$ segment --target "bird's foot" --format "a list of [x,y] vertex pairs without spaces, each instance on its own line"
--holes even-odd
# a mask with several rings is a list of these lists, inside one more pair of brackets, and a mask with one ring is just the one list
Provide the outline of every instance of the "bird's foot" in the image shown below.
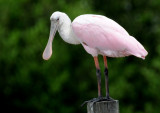
[[110,97],[103,97],[103,101],[114,101],[114,99]]
[[97,97],[99,98],[94,98],[90,100],[83,102],[83,105],[82,103],[81,107],[85,105],[87,103],[88,103],[92,102],[94,105],[95,102],[106,101],[111,101],[115,100],[110,97]]

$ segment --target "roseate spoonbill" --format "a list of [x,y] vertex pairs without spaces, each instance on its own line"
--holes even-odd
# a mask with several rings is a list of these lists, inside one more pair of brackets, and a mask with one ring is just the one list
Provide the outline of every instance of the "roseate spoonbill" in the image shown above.
[[123,57],[131,55],[133,55],[140,58],[145,59],[145,57],[148,53],[147,52],[144,48],[134,37],[129,35],[127,31],[117,23],[114,21],[104,16],[99,15],[87,14],[81,15],[74,19],[75,20],[71,23],[70,19],[65,13],[56,11],[52,14],[50,18],[51,22],[50,33],[49,39],[46,47],[43,53],[43,59],[47,60],[51,57],[52,53],[52,42],[55,34],[57,30],[64,41],[71,44],[82,44],[82,45],[86,51],[94,57],[95,66],[96,68],[96,72],[98,84],[98,97],[97,99],[93,99],[93,101],[99,101],[104,99],[102,96],[101,89],[101,74],[98,59],[98,54],[103,55],[105,69],[104,74],[105,72],[105,79],[106,95],[105,99],[107,100],[112,100],[109,95],[108,78],[108,69],[107,60],[106,56],[111,57]]

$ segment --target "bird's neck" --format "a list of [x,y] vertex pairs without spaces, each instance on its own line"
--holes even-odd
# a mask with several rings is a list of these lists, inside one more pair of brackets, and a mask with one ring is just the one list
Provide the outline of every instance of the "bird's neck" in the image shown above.
[[68,43],[73,44],[80,44],[80,43],[74,33],[71,25],[71,21],[69,17],[66,15],[62,18],[60,19],[62,19],[60,24],[59,22],[60,25],[58,29],[58,31],[63,40]]

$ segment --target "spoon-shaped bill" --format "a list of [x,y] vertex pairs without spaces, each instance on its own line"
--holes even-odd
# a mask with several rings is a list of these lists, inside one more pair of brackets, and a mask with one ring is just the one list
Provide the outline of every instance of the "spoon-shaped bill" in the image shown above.
[[57,30],[57,23],[51,22],[50,35],[48,41],[48,42],[42,56],[44,60],[47,60],[51,57],[52,53],[52,45],[53,39]]

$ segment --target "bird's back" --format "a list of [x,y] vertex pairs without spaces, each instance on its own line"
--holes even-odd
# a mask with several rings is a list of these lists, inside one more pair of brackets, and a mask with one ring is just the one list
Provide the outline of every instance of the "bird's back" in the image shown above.
[[71,23],[74,24],[80,24],[82,25],[95,24],[101,27],[106,27],[110,29],[115,30],[115,31],[123,34],[124,35],[129,35],[127,31],[121,26],[116,22],[113,20],[104,16],[100,15],[88,14],[83,14],[85,15],[81,15],[74,19],[75,20]]
[[76,17],[72,23],[72,27],[74,32],[80,41],[81,43],[85,43],[88,47],[95,49],[108,56],[115,57],[119,57],[131,55],[134,55],[138,57],[143,58],[147,55],[147,51],[144,48],[134,37],[130,36],[126,30],[124,28],[114,21],[104,16],[99,15],[85,14],[87,15],[83,15]]

